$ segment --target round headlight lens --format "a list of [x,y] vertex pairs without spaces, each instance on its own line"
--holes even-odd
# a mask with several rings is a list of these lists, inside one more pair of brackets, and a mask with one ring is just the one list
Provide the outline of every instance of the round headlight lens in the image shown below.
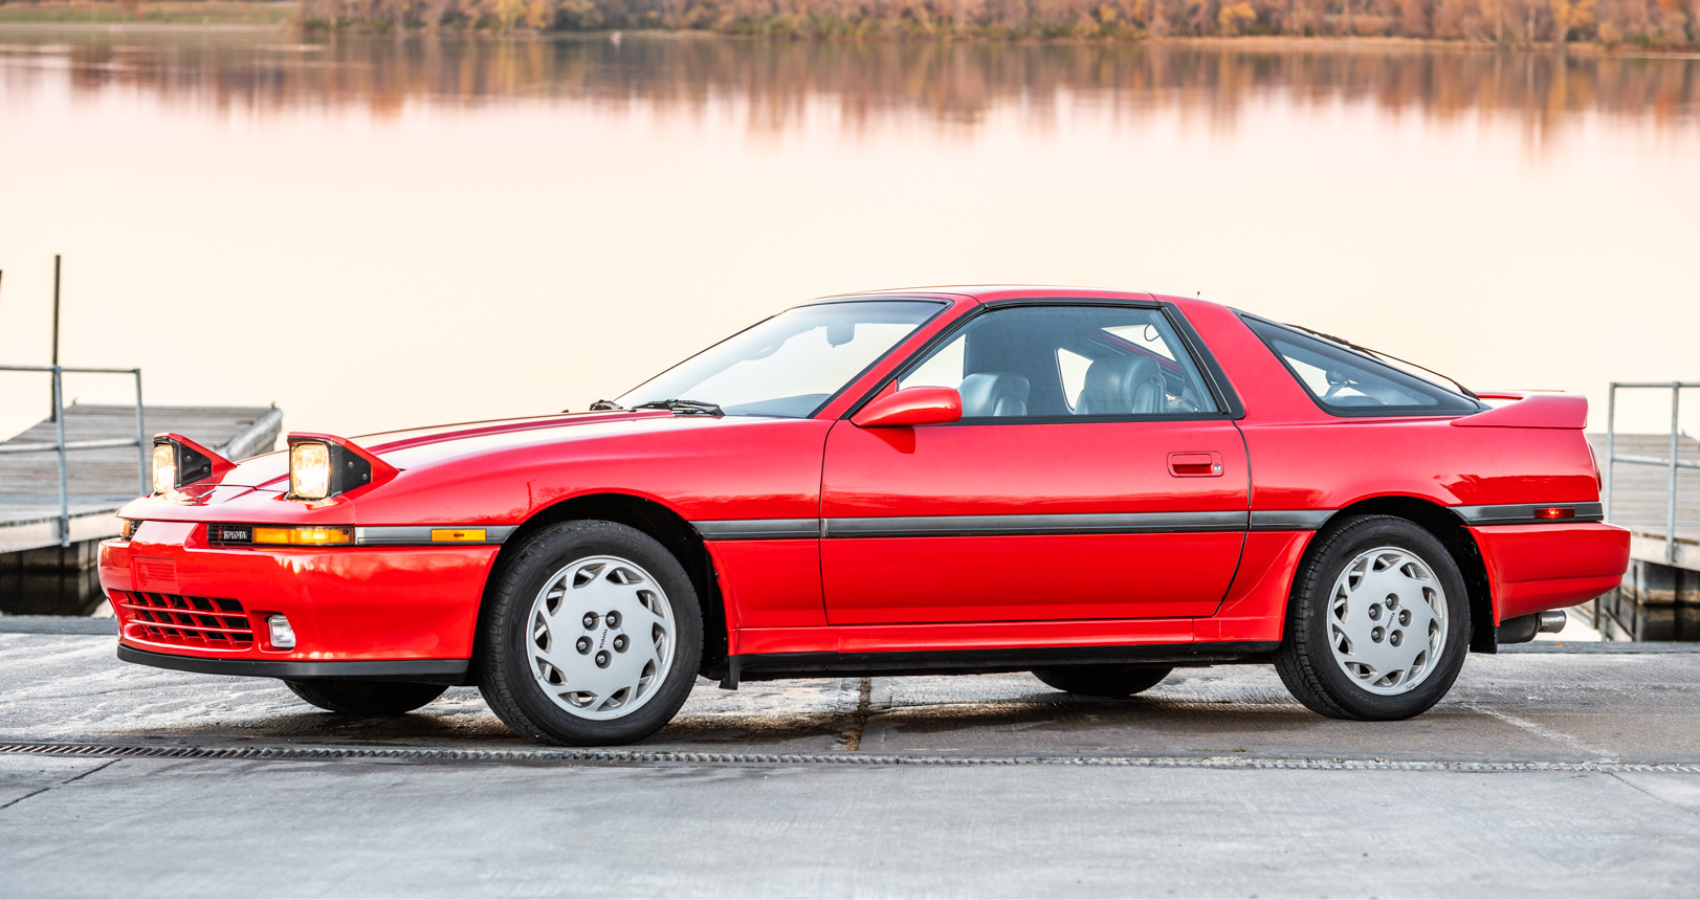
[[331,467],[329,446],[323,443],[311,441],[302,441],[290,445],[290,492],[293,497],[311,500],[324,499],[329,496]]
[[153,491],[157,494],[169,493],[177,488],[177,462],[175,448],[168,441],[154,444],[153,457]]

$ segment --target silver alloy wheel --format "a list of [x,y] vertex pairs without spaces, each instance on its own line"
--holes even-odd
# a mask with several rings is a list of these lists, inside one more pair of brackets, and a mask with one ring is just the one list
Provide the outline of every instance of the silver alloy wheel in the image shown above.
[[1448,626],[1446,598],[1442,586],[1429,565],[1416,554],[1399,547],[1380,547],[1360,553],[1342,571],[1329,595],[1327,621],[1334,660],[1358,686],[1376,695],[1398,695],[1414,689],[1432,673],[1445,645]]
[[577,717],[594,720],[618,719],[641,707],[657,693],[671,668],[675,651],[673,608],[657,580],[638,564],[616,556],[594,556],[576,560],[551,576],[531,604],[529,644],[532,671],[540,687],[560,708]]

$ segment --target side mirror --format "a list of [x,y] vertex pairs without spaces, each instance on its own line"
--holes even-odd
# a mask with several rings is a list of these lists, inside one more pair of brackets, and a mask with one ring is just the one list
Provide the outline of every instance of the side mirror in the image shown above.
[[852,418],[852,423],[862,428],[911,426],[953,423],[962,418],[962,401],[957,389],[942,387],[916,387],[898,391],[871,402]]

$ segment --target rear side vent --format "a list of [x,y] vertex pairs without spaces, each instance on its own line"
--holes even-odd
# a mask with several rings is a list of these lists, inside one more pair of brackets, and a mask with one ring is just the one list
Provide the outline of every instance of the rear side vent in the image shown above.
[[238,650],[252,648],[254,641],[253,628],[239,600],[143,592],[111,591],[115,614],[122,620],[126,634],[141,640],[197,648]]

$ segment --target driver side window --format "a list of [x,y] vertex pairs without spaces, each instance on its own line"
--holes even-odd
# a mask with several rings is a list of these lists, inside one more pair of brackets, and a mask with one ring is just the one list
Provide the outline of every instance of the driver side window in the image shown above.
[[1214,399],[1204,387],[1196,366],[1160,309],[1048,305],[995,310],[978,316],[953,338],[901,375],[897,387],[938,386],[955,388],[962,396],[964,418],[1036,419],[1155,416],[1218,411]]

